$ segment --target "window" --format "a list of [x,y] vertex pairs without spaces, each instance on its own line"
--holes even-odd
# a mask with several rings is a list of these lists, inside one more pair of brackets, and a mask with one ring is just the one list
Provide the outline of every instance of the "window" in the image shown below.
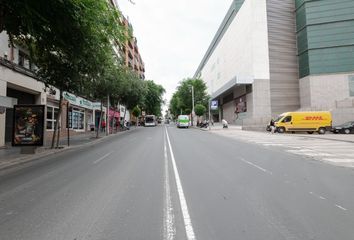
[[292,117],[290,116],[288,116],[284,118],[282,122],[287,123],[292,121]]
[[354,97],[354,75],[350,75],[352,76],[349,76],[349,96]]
[[79,109],[75,108],[70,108],[69,113],[69,128],[76,130],[84,130],[85,128],[84,129],[85,124],[84,123],[85,119],[84,115],[84,110]]
[[19,51],[18,64],[19,65],[25,68],[30,69],[31,69],[31,63],[29,59],[28,55],[21,51]]
[[[58,115],[59,111],[59,109],[57,107],[47,106],[47,113],[46,122],[47,124],[46,129],[49,130],[54,130],[55,126],[56,119]],[[60,120],[59,123],[60,125]]]

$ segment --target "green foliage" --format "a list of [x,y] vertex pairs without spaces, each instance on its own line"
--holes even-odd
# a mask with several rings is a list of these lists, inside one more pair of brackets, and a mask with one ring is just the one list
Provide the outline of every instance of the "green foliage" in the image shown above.
[[195,104],[200,104],[206,107],[208,106],[208,101],[209,97],[207,93],[207,87],[202,79],[184,79],[178,86],[176,91],[173,95],[170,101],[170,105],[169,107],[172,114],[176,116],[180,114],[190,114],[192,107],[192,98],[191,85],[194,89],[194,94]]
[[153,81],[149,80],[145,82],[146,88],[146,92],[143,106],[147,114],[153,114],[151,115],[161,116],[162,106],[164,102],[163,97],[164,92],[165,94],[165,90],[161,85],[155,84]]
[[137,106],[135,106],[132,111],[133,116],[138,117],[139,117],[141,113],[141,109]]
[[200,117],[201,116],[203,116],[206,112],[206,108],[205,106],[201,104],[197,104],[196,106],[195,104],[195,114]]

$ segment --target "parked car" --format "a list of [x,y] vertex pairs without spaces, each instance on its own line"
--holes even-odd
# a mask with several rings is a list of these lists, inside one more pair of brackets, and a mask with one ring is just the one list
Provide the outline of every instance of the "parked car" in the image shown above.
[[343,124],[336,126],[334,126],[331,130],[332,132],[336,134],[338,133],[342,133],[347,134],[354,133],[354,121],[349,121],[351,122],[347,122]]

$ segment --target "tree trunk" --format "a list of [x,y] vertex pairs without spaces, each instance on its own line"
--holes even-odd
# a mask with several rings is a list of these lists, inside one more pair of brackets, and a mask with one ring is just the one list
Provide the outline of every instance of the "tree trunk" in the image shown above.
[[[60,133],[58,133],[59,121],[61,115],[62,105],[63,96],[62,95],[62,90],[60,90],[59,108],[59,111],[56,118],[53,134],[52,138],[51,149],[53,149],[55,144],[56,136],[56,134],[60,135]],[[59,141],[59,137],[58,135],[57,141],[58,141]],[[57,146],[58,146],[58,142],[57,142]]]
[[124,131],[125,126],[125,122],[126,112],[126,106],[124,109],[123,125],[122,127]]
[[100,137],[99,136],[99,131],[101,130],[101,126],[103,115],[103,102],[101,99],[100,114],[100,118],[99,120],[97,129],[96,134],[96,138]]

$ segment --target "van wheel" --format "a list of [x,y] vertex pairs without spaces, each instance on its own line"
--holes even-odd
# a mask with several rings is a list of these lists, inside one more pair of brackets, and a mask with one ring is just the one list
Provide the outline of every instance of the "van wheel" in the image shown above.
[[319,127],[318,133],[321,134],[325,134],[326,133],[326,129],[322,127],[320,129]]
[[311,131],[307,131],[308,134],[313,134],[315,132]]
[[281,127],[277,129],[277,132],[280,133],[284,133],[285,132],[285,128],[283,127]]
[[345,134],[349,134],[350,133],[350,129],[345,129],[344,132]]

